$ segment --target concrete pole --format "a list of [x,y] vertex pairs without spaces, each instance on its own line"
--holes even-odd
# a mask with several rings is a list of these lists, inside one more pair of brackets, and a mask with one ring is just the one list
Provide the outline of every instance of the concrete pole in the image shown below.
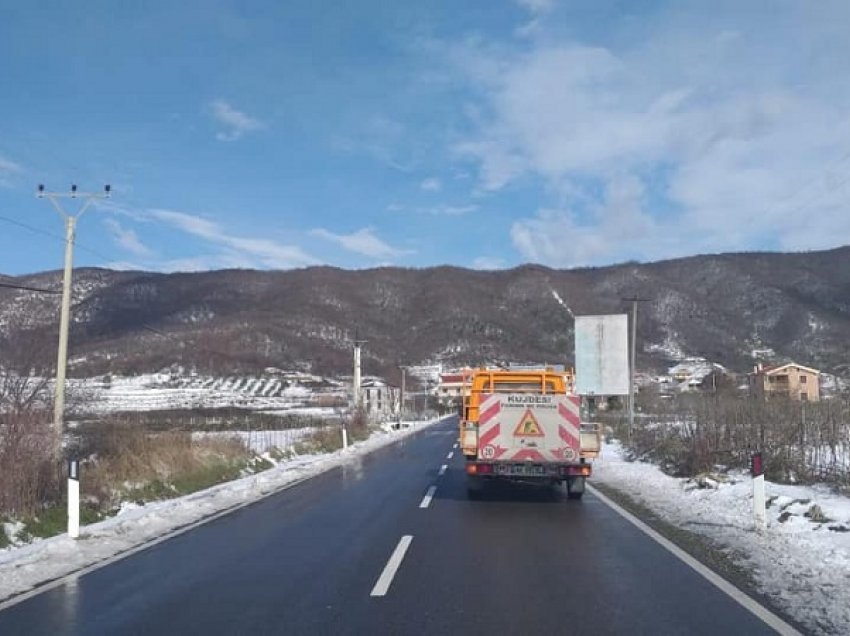
[[65,216],[66,240],[63,282],[63,288],[60,317],[60,327],[54,403],[54,422],[55,432],[59,441],[60,449],[63,431],[65,396],[65,382],[67,362],[67,354],[69,327],[71,286],[72,279],[73,249],[75,234],[76,216]]
[[401,367],[402,373],[401,391],[400,398],[400,422],[403,416],[405,404],[406,394],[406,367]]
[[[61,454],[65,404],[65,382],[67,363],[68,336],[70,317],[71,285],[76,222],[95,200],[110,197],[111,186],[105,185],[103,193],[88,193],[78,192],[76,185],[72,185],[69,193],[47,192],[43,184],[38,186],[37,197],[47,198],[65,222],[66,236],[65,258],[64,262],[62,302],[60,316],[60,327],[54,402],[54,425],[57,442],[57,457]],[[83,202],[76,214],[68,214],[59,202],[61,198],[81,199]]]
[[631,346],[629,386],[629,411],[628,434],[629,441],[631,440],[634,423],[635,401],[635,377],[636,355],[636,337],[637,315],[637,307],[638,301],[635,297],[632,302],[632,323]]
[[360,343],[356,342],[354,346],[354,364],[353,387],[353,405],[355,410],[361,406],[361,348]]

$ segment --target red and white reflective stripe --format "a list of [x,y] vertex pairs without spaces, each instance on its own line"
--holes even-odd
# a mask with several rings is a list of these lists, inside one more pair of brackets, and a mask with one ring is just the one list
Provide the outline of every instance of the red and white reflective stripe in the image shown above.
[[495,425],[489,426],[487,430],[479,436],[479,448],[486,446],[499,436],[500,432],[500,426],[499,422],[495,422]]
[[515,460],[522,460],[543,461],[552,458],[552,453],[545,453],[550,457],[544,457],[544,453],[538,450],[525,448],[527,449],[519,449],[509,458]]
[[480,411],[478,426],[479,433],[478,442],[479,456],[489,459],[496,459],[503,455],[506,449],[499,446],[491,446],[492,443],[498,439],[501,433],[501,427],[498,416],[501,412],[501,402],[498,395],[493,394],[483,400],[479,407]]
[[498,398],[498,395],[494,395],[484,400],[480,407],[480,412],[478,421],[479,427],[480,427],[488,423],[491,419],[499,414],[501,410],[501,402]]
[[580,428],[581,421],[580,416],[580,398],[576,396],[568,396],[566,406],[562,402],[558,407],[558,412],[565,423],[559,424],[559,436],[568,446],[578,451],[581,445]]

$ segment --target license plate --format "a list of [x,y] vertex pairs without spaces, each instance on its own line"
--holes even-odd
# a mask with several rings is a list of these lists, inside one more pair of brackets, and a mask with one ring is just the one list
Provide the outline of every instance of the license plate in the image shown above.
[[543,466],[535,465],[507,464],[496,464],[496,473],[501,475],[522,476],[543,476],[545,473]]

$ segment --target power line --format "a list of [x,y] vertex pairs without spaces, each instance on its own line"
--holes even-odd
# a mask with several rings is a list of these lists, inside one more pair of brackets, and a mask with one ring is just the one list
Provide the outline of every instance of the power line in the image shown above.
[[[63,243],[67,240],[64,237],[50,231],[35,227],[8,217],[0,215],[0,220],[38,234],[53,238]],[[112,261],[117,259],[105,255],[93,249],[79,243],[75,241],[75,245],[79,250],[87,252],[105,261]]]
[[33,287],[22,285],[13,284],[0,281],[0,288],[8,288],[12,289],[57,295],[61,293],[59,290],[50,290],[42,288]]

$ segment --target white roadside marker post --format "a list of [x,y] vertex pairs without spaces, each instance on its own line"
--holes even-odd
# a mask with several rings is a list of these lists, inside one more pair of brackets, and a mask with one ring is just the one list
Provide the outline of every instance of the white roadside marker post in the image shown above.
[[68,506],[67,510],[68,526],[68,537],[75,539],[79,538],[80,523],[80,495],[79,472],[79,460],[71,459],[68,464],[69,469],[68,474]]
[[753,478],[753,513],[755,530],[762,533],[766,528],[766,506],[765,483],[762,456],[761,452],[757,452],[752,454],[750,462],[751,474]]
[[343,449],[347,449],[348,447],[348,441],[347,430],[345,424],[343,424],[342,427],[342,437]]

